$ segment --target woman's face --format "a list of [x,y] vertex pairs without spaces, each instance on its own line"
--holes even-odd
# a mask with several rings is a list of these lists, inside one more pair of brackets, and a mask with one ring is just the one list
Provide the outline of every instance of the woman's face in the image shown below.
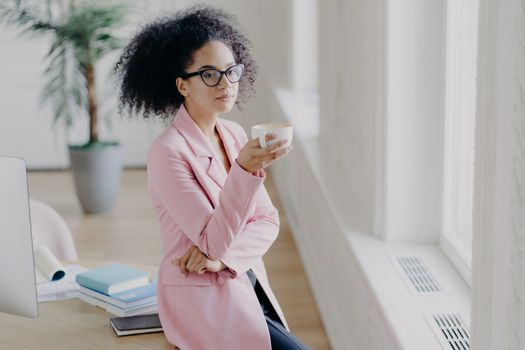
[[[185,98],[185,104],[190,104],[193,109],[197,109],[202,112],[223,114],[231,110],[237,98],[238,88],[239,83],[231,83],[223,73],[218,85],[211,87],[205,84],[199,75],[184,79],[179,77],[176,82],[178,90]],[[223,71],[236,64],[235,60],[231,51],[225,44],[219,41],[209,41],[193,54],[193,63],[187,68],[186,73],[190,73],[202,70],[208,68],[214,68],[218,70]],[[226,95],[226,98],[220,98]]]

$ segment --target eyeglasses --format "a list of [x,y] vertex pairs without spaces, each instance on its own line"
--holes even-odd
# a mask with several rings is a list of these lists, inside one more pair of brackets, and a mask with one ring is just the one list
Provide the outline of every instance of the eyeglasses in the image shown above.
[[244,64],[239,64],[232,66],[223,71],[215,69],[206,69],[190,73],[185,74],[181,76],[182,79],[186,79],[200,74],[201,79],[207,86],[212,87],[216,86],[220,83],[223,73],[231,83],[237,83],[241,79],[244,68]]

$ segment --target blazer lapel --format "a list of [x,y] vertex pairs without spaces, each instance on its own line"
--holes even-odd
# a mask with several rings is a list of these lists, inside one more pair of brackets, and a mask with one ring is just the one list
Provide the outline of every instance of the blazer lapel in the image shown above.
[[[182,103],[174,119],[173,126],[176,127],[183,136],[194,153],[195,157],[200,158],[204,157],[208,159],[208,165],[204,166],[207,175],[222,189],[225,180],[227,175],[223,165],[221,164],[220,159],[210,140],[204,135],[202,131],[190,116],[183,104]],[[230,146],[228,142],[224,141],[223,134],[227,134],[227,132],[222,131],[222,125],[217,127],[228,153],[231,154]],[[200,181],[205,188],[207,184]],[[211,191],[206,188],[209,196]],[[219,119],[218,118],[217,125],[220,124]],[[198,161],[201,164],[206,162]],[[212,196],[214,202],[217,201]],[[229,154],[230,161],[231,163],[231,158]],[[230,141],[231,137],[227,140]]]
[[[217,153],[214,148],[214,154],[211,159],[211,163],[208,169],[207,173],[219,186],[221,190],[228,174]],[[234,144],[234,140],[229,132],[222,122],[221,118],[218,118],[216,125],[217,130],[220,136],[227,154],[228,159],[231,167],[233,161],[235,161],[237,152],[235,151]]]
[[210,166],[207,171],[208,176],[212,178],[217,185],[222,189],[223,186],[226,179],[226,173],[224,167],[216,157],[212,157],[210,160],[211,162]]
[[[233,166],[233,162],[235,162],[238,154],[238,147],[237,143],[231,133],[228,129],[224,124],[221,118],[218,118],[216,126],[225,148],[230,165],[230,167]],[[220,167],[224,170],[223,166]],[[224,171],[225,175],[227,173]]]

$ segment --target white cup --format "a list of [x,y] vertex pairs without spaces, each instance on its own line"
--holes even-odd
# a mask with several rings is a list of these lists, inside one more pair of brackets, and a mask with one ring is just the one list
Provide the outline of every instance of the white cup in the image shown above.
[[[252,126],[251,131],[252,139],[258,138],[261,148],[265,148],[268,146],[278,142],[281,140],[286,139],[287,143],[281,147],[283,148],[287,147],[291,144],[293,136],[293,128],[291,124],[287,123],[267,123],[265,124],[260,124]],[[277,134],[277,137],[267,142],[266,139],[266,134]]]

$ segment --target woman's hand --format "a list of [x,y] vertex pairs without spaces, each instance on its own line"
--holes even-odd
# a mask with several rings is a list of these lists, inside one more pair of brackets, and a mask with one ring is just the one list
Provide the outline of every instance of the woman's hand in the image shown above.
[[196,272],[202,274],[208,271],[212,272],[216,272],[220,271],[226,267],[220,260],[216,261],[208,259],[207,256],[200,251],[197,246],[193,245],[187,251],[183,256],[179,258],[172,261],[173,264],[179,266],[179,267],[186,278],[188,272]]
[[[237,163],[245,170],[252,173],[256,172],[265,168],[276,160],[285,156],[293,149],[293,145],[280,149],[288,140],[282,140],[265,148],[260,147],[259,139],[257,138],[246,143],[240,151],[237,158]],[[275,139],[276,135],[272,134],[266,134],[266,142]]]

